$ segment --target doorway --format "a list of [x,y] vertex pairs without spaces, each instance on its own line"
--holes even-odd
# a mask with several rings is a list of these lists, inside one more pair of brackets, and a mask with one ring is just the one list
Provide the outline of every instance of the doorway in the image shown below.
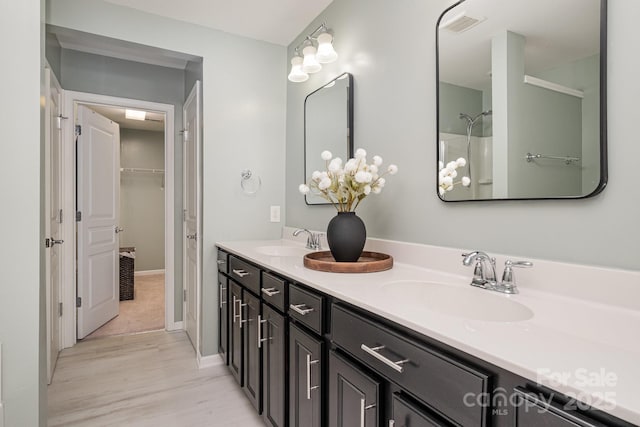
[[[86,105],[91,111],[119,125],[119,219],[117,227],[118,250],[118,285],[115,291],[119,297],[119,309],[117,315],[87,335],[82,339],[89,339],[107,336],[145,332],[165,329],[165,279],[164,238],[165,232],[164,205],[165,172],[164,168],[165,146],[165,114],[160,112],[130,109],[119,106]],[[83,336],[78,327],[78,339]]]
[[[162,285],[163,291],[159,299],[164,299],[162,322],[166,330],[182,329],[182,322],[174,322],[174,167],[174,105],[155,103],[86,93],[67,91],[65,98],[66,111],[73,111],[73,118],[66,121],[66,135],[74,135],[76,123],[84,107],[101,116],[96,110],[108,114],[111,109],[121,111],[128,109],[148,112],[153,123],[162,117],[162,154],[155,153],[156,161],[161,161],[161,167],[143,167],[118,161],[116,173],[118,177],[118,193],[121,183],[129,183],[136,178],[143,178],[147,187],[155,186],[155,200],[160,196],[163,216],[163,232],[160,268],[155,268],[159,265],[147,259],[148,248],[142,258],[139,273],[136,278],[134,266],[134,302],[135,300],[135,284],[140,283],[139,291],[149,287],[149,282],[155,282],[150,285],[156,288],[159,281]],[[88,303],[81,287],[75,287],[81,268],[79,257],[70,256],[66,258],[65,271],[72,280],[66,281],[63,287],[63,300],[65,304],[80,305],[77,310],[73,310],[63,318],[63,347],[72,347],[78,339],[90,333],[79,334],[79,321],[83,303]],[[64,205],[66,210],[81,212],[75,227],[65,227],[65,237],[73,244],[66,248],[72,253],[80,254],[81,239],[76,240],[76,233],[82,223],[82,215],[87,218],[76,206],[76,191],[81,170],[74,168],[66,168],[64,179]],[[122,246],[136,239],[134,231],[130,229],[129,238],[120,217],[120,209],[118,209],[118,220],[113,225],[113,231],[117,234],[124,234],[123,238],[117,237],[117,247],[118,267],[122,258],[126,264],[131,256],[136,257],[138,251]],[[75,165],[76,157],[82,150],[76,147],[77,142],[75,137],[65,139],[65,153],[67,164]],[[118,141],[118,156],[121,143],[126,157],[129,148],[135,149],[136,143],[131,147],[127,147],[126,139],[137,133],[124,130],[125,142]],[[119,268],[113,273],[117,282],[120,275]],[[135,174],[149,174],[149,176],[128,176]],[[157,166],[154,162],[141,166]],[[141,248],[150,246],[148,241]]]

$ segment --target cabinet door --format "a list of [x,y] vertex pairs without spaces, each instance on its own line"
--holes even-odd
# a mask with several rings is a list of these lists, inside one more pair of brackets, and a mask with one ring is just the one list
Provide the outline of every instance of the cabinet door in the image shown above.
[[321,391],[322,365],[322,357],[323,343],[318,339],[309,335],[293,324],[289,323],[290,328],[289,341],[289,380],[290,384],[289,409],[290,416],[289,421],[290,427],[322,427],[322,395]]
[[286,373],[285,318],[263,303],[262,308],[262,316],[259,321],[258,339],[262,349],[263,401],[263,417],[266,424],[273,427],[285,427],[286,403],[285,399]]
[[380,382],[366,374],[332,351],[329,356],[329,427],[378,427],[379,423]]
[[229,345],[228,349],[229,357],[229,368],[237,382],[242,386],[242,336],[241,321],[242,299],[242,288],[236,283],[230,280],[229,282],[231,309],[231,322],[229,326]]
[[260,301],[254,296],[247,291],[243,290],[241,327],[243,331],[243,390],[259,414],[261,411],[261,402],[260,389],[261,383],[260,374],[261,370],[260,355],[260,349],[258,346],[258,317],[260,313]]
[[393,395],[392,402],[392,418],[389,423],[389,427],[445,427],[448,425],[443,422],[438,421],[435,417],[429,415],[422,409],[396,393]]
[[219,352],[226,365],[229,363],[228,358],[229,330],[229,312],[228,305],[229,307],[228,298],[228,279],[222,274],[218,272],[219,302],[219,316],[218,320],[219,330]]

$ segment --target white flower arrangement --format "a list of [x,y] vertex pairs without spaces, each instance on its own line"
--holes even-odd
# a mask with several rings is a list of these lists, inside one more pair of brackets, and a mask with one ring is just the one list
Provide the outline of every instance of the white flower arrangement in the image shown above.
[[326,171],[314,171],[308,184],[300,184],[299,189],[300,193],[307,195],[312,191],[327,200],[340,212],[353,212],[362,200],[371,193],[379,194],[386,183],[384,176],[388,174],[393,175],[397,173],[398,169],[396,165],[391,164],[384,172],[380,173],[383,161],[380,156],[373,156],[373,164],[367,164],[366,151],[360,148],[355,153],[355,157],[350,159],[345,163],[339,158],[333,158],[332,153],[328,151],[323,151],[320,156],[326,163]]
[[453,190],[454,186],[460,184],[465,187],[469,186],[471,182],[470,178],[466,176],[463,176],[460,181],[454,182],[454,179],[458,176],[458,172],[455,170],[459,167],[464,167],[466,164],[466,159],[461,157],[454,161],[448,162],[445,166],[442,161],[439,161],[439,169],[438,190],[441,197],[447,192]]

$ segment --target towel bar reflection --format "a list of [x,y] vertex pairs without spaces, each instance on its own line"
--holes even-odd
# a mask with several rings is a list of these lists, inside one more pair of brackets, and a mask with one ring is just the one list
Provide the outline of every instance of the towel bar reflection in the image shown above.
[[555,156],[551,155],[537,154],[527,153],[525,157],[527,162],[532,162],[536,159],[543,159],[560,160],[565,162],[565,164],[569,165],[573,163],[576,163],[580,161],[580,157],[562,156]]

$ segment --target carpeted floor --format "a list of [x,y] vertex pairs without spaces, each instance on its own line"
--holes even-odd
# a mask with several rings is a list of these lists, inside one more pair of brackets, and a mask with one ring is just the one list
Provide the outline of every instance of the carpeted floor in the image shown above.
[[141,332],[162,329],[164,329],[165,302],[164,273],[151,275],[135,276],[134,289],[134,300],[120,301],[119,315],[86,337],[85,339]]

